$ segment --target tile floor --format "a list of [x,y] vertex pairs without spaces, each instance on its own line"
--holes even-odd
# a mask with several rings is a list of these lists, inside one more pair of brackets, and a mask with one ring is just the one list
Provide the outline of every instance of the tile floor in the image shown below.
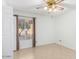
[[76,59],[75,55],[76,55],[74,50],[72,50],[57,44],[50,44],[42,46],[41,46],[34,48],[30,48],[22,49],[16,52],[14,52],[14,59]]

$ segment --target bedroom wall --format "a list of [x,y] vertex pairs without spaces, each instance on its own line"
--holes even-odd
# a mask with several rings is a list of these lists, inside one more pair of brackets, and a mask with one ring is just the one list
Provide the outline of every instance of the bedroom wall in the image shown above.
[[[70,12],[60,16],[56,18],[55,19],[55,25],[56,29],[55,27],[56,31],[55,29],[56,36],[56,40],[58,44],[61,44],[65,46],[66,47],[73,49],[75,49],[76,45],[76,11],[74,10],[72,11],[70,11]],[[61,41],[61,42],[58,41],[62,40]]]
[[[64,45],[66,47],[73,49],[75,49],[76,45],[75,47],[76,43],[76,37],[74,36],[76,36],[75,32],[76,34],[75,30],[76,32],[75,27],[76,27],[75,22],[76,22],[75,17],[76,19],[75,14],[75,10],[73,10],[68,13],[62,14],[64,15],[56,16],[52,17],[43,15],[34,14],[30,13],[32,14],[28,13],[26,13],[22,11],[17,10],[19,11],[15,10],[14,10],[14,14],[30,16],[36,17],[36,39],[37,43],[36,41],[37,46],[38,46],[51,43],[56,43]],[[31,40],[26,40],[28,41],[22,40],[20,41],[21,45],[20,43],[21,48],[31,47],[32,43],[31,45]],[[60,42],[61,39],[62,42]]]
[[3,55],[2,59],[13,59],[12,55],[13,57],[13,44],[14,36],[13,32],[14,34],[13,25],[13,8],[9,6],[3,1],[2,8],[2,57]]
[[[14,10],[14,14],[21,15],[28,16],[32,17],[30,16],[35,17],[36,17],[36,45],[38,46],[51,43],[55,43],[54,34],[54,19],[52,20],[50,16],[41,15],[35,14],[30,13],[17,10]],[[20,40],[20,48],[25,48],[32,47],[32,45],[31,40]],[[15,19],[16,20],[14,16],[14,27],[16,30],[15,24],[16,26],[15,22],[16,23]],[[15,45],[16,47],[16,43],[14,44],[14,48],[16,48]],[[16,38],[15,41],[16,42]],[[15,32],[15,34],[16,34],[16,33]]]

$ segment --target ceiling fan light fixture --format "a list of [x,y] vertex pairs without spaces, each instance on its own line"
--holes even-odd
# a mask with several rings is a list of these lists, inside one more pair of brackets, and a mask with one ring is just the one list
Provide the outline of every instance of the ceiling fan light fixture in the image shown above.
[[54,9],[53,12],[55,12],[60,11],[58,9]]
[[52,8],[48,8],[50,9],[47,11],[52,12]]
[[47,10],[48,8],[49,7],[44,7],[44,10]]
[[57,7],[54,5],[52,5],[52,9],[55,9]]
[[63,1],[65,0],[44,0],[47,6],[43,8],[45,9],[43,10],[48,10],[48,12],[51,12],[55,10],[55,11],[59,8],[61,10],[65,9],[62,7],[61,8],[59,4]]

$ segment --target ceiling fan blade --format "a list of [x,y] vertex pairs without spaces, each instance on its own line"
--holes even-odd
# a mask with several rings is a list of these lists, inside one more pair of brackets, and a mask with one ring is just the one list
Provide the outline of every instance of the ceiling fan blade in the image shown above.
[[43,3],[39,4],[36,6],[36,9],[40,9],[44,7]]
[[61,5],[56,5],[56,9],[60,10],[64,10],[64,7],[60,6]]
[[57,8],[60,10],[64,10],[64,8],[62,7]]
[[44,7],[42,7],[36,7],[36,9],[40,9]]
[[61,3],[61,2],[65,0],[57,0],[56,3],[57,4]]
[[59,5],[69,9],[74,8],[72,9],[76,8],[76,6],[72,4],[64,3],[60,3]]

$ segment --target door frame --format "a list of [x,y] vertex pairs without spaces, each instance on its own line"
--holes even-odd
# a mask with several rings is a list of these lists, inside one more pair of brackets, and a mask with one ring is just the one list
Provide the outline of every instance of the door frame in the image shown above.
[[[18,33],[18,16],[21,16],[19,15],[14,15],[16,18],[16,51],[19,51],[20,49],[20,43]],[[32,42],[32,46],[33,48],[36,47],[36,24],[35,19],[37,18],[33,17],[32,16],[33,20],[33,35]],[[25,17],[24,15],[23,17]]]

